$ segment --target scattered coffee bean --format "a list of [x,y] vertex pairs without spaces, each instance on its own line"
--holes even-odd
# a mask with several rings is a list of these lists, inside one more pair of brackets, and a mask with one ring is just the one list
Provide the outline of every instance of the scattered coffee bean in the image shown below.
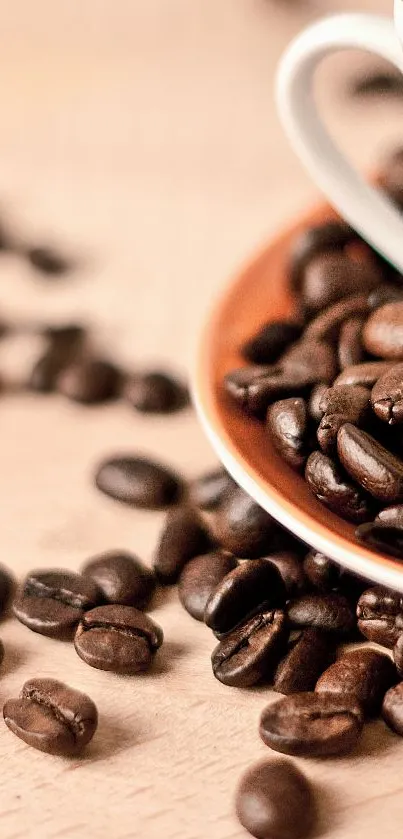
[[160,509],[177,502],[183,489],[181,480],[175,473],[161,464],[144,457],[123,456],[105,459],[97,468],[95,476],[95,484],[100,491],[114,499],[130,506],[151,509]]
[[380,96],[396,96],[399,98],[403,96],[403,81],[400,73],[396,72],[381,69],[372,71],[357,76],[352,81],[349,90],[350,94],[359,98],[363,97],[368,98]]
[[130,675],[147,670],[151,665],[155,653],[162,643],[163,635],[161,628],[142,612],[131,606],[105,605],[91,610],[84,615],[77,629],[74,639],[74,645],[77,653],[85,662],[95,668]]
[[71,270],[73,266],[71,262],[55,250],[48,246],[35,246],[25,249],[25,255],[29,263],[42,274],[50,276],[60,276],[65,274]]
[[403,630],[402,633],[398,636],[397,640],[393,649],[393,655],[399,677],[403,680]]
[[287,606],[286,611],[291,626],[298,627],[312,627],[326,631],[345,635],[350,633],[355,623],[353,610],[347,599],[343,596],[335,593],[328,594],[306,594],[290,602]]
[[371,394],[371,401],[374,412],[379,418],[390,425],[399,424],[403,423],[403,364],[398,364],[391,369],[388,373],[380,377],[374,387]]
[[337,449],[340,460],[349,475],[376,499],[385,503],[391,503],[403,501],[403,462],[368,434],[350,423],[346,423],[339,429],[337,437]]
[[384,697],[382,707],[382,716],[385,722],[392,731],[401,736],[403,736],[403,682],[400,683],[389,689]]
[[24,683],[19,699],[11,699],[6,702],[3,709],[4,720],[11,731],[27,744],[39,750],[53,755],[70,756],[79,753],[90,741],[94,735],[98,724],[97,708],[92,700],[85,694],[57,680],[48,678],[35,678]]
[[154,571],[161,582],[167,584],[176,582],[183,568],[190,559],[207,551],[211,546],[211,541],[196,510],[188,506],[181,506],[168,512],[164,526],[155,553],[153,565]]
[[240,623],[258,612],[269,611],[280,608],[284,604],[286,594],[284,584],[278,571],[273,564],[263,559],[250,562],[244,562],[230,572],[226,576],[217,586],[211,595],[207,603],[204,616],[205,622],[213,631],[222,635],[230,631]]
[[346,321],[342,326],[340,332],[338,346],[338,361],[341,370],[358,364],[362,362],[364,358],[364,353],[361,336],[364,320],[357,317],[353,317]]
[[357,610],[358,627],[363,636],[369,640],[380,644],[386,647],[392,648],[403,631],[403,599],[400,594],[381,586],[375,586],[364,591],[358,601]]
[[403,300],[386,304],[375,311],[370,315],[363,329],[363,342],[366,350],[370,353],[384,359],[403,359]]
[[335,386],[345,385],[354,386],[360,386],[372,388],[381,376],[390,371],[394,365],[394,362],[376,361],[371,362],[365,362],[345,368],[336,379],[334,383]]
[[340,385],[328,389],[322,399],[321,408],[324,412],[317,431],[317,439],[322,450],[327,454],[333,454],[337,446],[337,434],[343,424],[350,423],[360,426],[365,423],[368,418],[370,410],[370,395],[368,390],[361,386],[344,386]]
[[315,629],[309,628],[302,631],[292,645],[286,656],[280,663],[276,671],[274,681],[274,690],[286,694],[313,691],[319,677],[335,658],[335,646],[329,634]]
[[369,309],[367,296],[358,294],[350,297],[345,298],[333,304],[318,314],[311,322],[306,329],[303,338],[304,341],[312,341],[323,342],[337,340],[339,335],[342,324],[348,319],[354,316],[361,316],[366,315]]
[[344,252],[333,251],[321,254],[310,261],[304,272],[304,277],[301,291],[303,300],[310,311],[318,311],[351,295],[353,289],[356,294],[372,291],[382,280],[382,275],[377,265],[352,259]]
[[204,621],[205,608],[211,594],[228,573],[237,567],[237,560],[231,554],[218,551],[195,557],[187,562],[180,575],[178,591],[180,602],[189,614],[197,620]]
[[191,502],[197,507],[203,510],[212,510],[219,506],[219,505],[229,491],[230,491],[236,486],[234,481],[225,469],[216,469],[202,475],[198,478],[192,481],[189,488],[189,497]]
[[301,398],[291,398],[276,402],[268,409],[267,418],[267,426],[272,438],[273,444],[286,462],[296,469],[303,469],[310,450],[310,433],[309,420],[306,402]]
[[300,556],[292,551],[279,551],[274,554],[270,554],[266,559],[276,567],[280,574],[284,584],[288,598],[295,597],[304,591],[307,586],[307,581]]
[[253,364],[271,364],[277,361],[280,356],[290,344],[297,340],[301,333],[301,327],[298,323],[291,321],[275,321],[263,325],[257,333],[245,343],[242,349],[242,354],[245,359]]
[[158,371],[134,375],[128,379],[124,387],[124,396],[131,406],[140,412],[161,414],[172,413],[179,410],[189,403],[189,397],[185,387],[171,375]]
[[356,746],[363,727],[363,717],[361,708],[354,696],[309,692],[290,694],[272,703],[263,710],[260,722],[260,735],[264,743],[276,751],[297,756],[320,757],[347,753]]
[[120,388],[121,376],[120,372],[112,363],[99,359],[83,358],[61,372],[57,379],[57,391],[72,401],[87,405],[101,403],[116,397]]
[[328,389],[328,384],[324,383],[319,383],[312,389],[310,397],[308,404],[308,412],[312,419],[319,423],[323,415],[323,411],[322,411],[320,406],[322,401],[322,398]]
[[328,668],[319,679],[316,686],[316,691],[327,695],[352,696],[356,698],[366,716],[373,717],[379,714],[386,691],[397,682],[397,673],[394,663],[387,655],[371,649],[357,649],[344,655]]
[[390,555],[399,558],[403,558],[403,525],[398,526],[374,521],[359,526],[355,532],[358,541],[381,553]]
[[339,220],[325,222],[319,225],[307,228],[296,238],[292,245],[290,261],[290,276],[292,287],[298,292],[303,281],[305,270],[312,260],[321,254],[342,252],[346,245],[357,240],[357,233],[344,222]]
[[312,790],[306,778],[291,762],[282,759],[263,761],[249,768],[240,781],[236,796],[236,813],[241,824],[255,839],[305,839],[311,832],[316,816]]
[[312,586],[320,592],[326,593],[338,588],[340,581],[340,567],[326,556],[319,552],[312,550],[306,556],[303,563],[303,568],[306,578]]
[[312,491],[324,505],[347,520],[359,523],[371,519],[371,502],[369,498],[357,484],[353,483],[333,460],[321,452],[317,451],[311,454],[307,461],[305,472],[305,478]]
[[263,556],[270,551],[274,536],[278,530],[278,526],[269,514],[258,505],[240,488],[236,487],[233,491],[227,494],[214,516],[211,524],[213,535],[222,548],[242,558],[253,558]]
[[152,571],[148,568],[133,554],[123,551],[108,551],[90,559],[81,567],[81,573],[94,581],[106,602],[123,605],[134,606],[139,609],[146,609],[155,590],[156,584],[156,578]]
[[267,681],[271,679],[274,670],[283,652],[287,634],[285,617],[284,612],[278,610],[262,612],[256,615],[246,622],[229,632],[220,642],[214,650],[212,656],[212,667],[214,675],[219,681],[226,685],[236,687],[249,687],[263,681]]
[[61,638],[70,637],[85,611],[93,608],[100,601],[100,592],[94,581],[81,575],[67,570],[57,569],[32,571],[26,578],[19,591],[13,604],[13,611],[18,620],[33,631],[47,636]]

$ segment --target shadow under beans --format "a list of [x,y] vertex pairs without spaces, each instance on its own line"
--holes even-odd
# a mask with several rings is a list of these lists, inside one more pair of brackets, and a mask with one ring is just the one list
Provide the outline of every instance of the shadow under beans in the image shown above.
[[309,839],[318,839],[327,833],[331,823],[332,829],[336,829],[342,822],[342,818],[338,810],[338,799],[333,791],[326,786],[316,782],[312,785],[315,797],[316,807],[316,818],[312,830],[309,834]]
[[131,748],[141,741],[141,736],[140,729],[134,729],[119,721],[114,717],[102,714],[97,731],[94,736],[94,738],[85,749],[81,755],[77,757],[71,765],[71,768],[87,763],[108,759],[112,756],[125,751]]
[[182,642],[176,641],[165,641],[155,656],[151,669],[143,674],[144,677],[150,676],[151,678],[160,675],[165,675],[173,670],[177,661],[189,652],[189,646]]

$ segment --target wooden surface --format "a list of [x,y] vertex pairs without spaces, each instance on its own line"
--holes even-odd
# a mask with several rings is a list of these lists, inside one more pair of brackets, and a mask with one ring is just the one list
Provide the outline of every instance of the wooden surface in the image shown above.
[[[271,91],[275,64],[288,39],[310,18],[336,4],[259,0],[56,0],[2,0],[0,22],[0,200],[22,236],[50,238],[83,258],[75,278],[53,286],[36,280],[17,259],[1,257],[0,310],[16,318],[37,317],[59,320],[77,316],[96,324],[100,342],[129,366],[161,359],[183,370],[189,365],[201,321],[216,292],[251,251],[317,194],[284,142],[274,111]],[[245,835],[233,814],[233,792],[243,768],[269,752],[258,739],[257,720],[271,693],[264,688],[242,692],[222,686],[212,678],[209,658],[214,642],[208,630],[182,611],[174,589],[163,593],[152,615],[164,628],[166,639],[153,674],[127,679],[89,669],[69,645],[45,639],[10,620],[0,628],[7,652],[1,675],[1,699],[15,696],[28,676],[52,675],[88,692],[100,708],[100,725],[95,740],[82,760],[66,761],[33,751],[0,725],[0,827],[2,839],[129,839],[240,839]],[[55,398],[29,398],[15,394],[1,399],[0,558],[20,576],[35,566],[64,566],[75,570],[89,555],[108,548],[128,548],[150,562],[163,516],[122,509],[92,489],[91,474],[99,458],[116,451],[150,452],[192,476],[215,462],[192,412],[165,420],[137,417],[122,405],[84,411]],[[346,760],[304,762],[305,771],[317,784],[321,799],[321,827],[331,839],[373,839],[399,836],[403,814],[402,743],[377,724],[368,725],[361,750]],[[400,110],[387,104],[353,106],[342,93],[357,60],[353,55],[330,63],[321,83],[334,128],[356,160],[364,165],[374,159],[376,148],[399,137]],[[1,350],[0,369],[23,368],[23,347]],[[353,1],[337,7],[390,9],[391,3]]]

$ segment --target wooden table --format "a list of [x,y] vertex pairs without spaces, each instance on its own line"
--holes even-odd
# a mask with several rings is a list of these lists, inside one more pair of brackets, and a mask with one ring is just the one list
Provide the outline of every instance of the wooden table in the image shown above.
[[[315,196],[315,189],[283,141],[271,94],[275,63],[289,38],[311,17],[333,4],[258,0],[45,0],[2,2],[0,37],[1,73],[0,198],[18,234],[34,241],[48,239],[81,257],[80,267],[73,279],[54,284],[38,280],[19,259],[1,255],[0,311],[16,319],[37,318],[55,321],[79,317],[95,325],[100,344],[130,367],[161,361],[185,370],[190,362],[202,318],[214,295],[252,250]],[[0,679],[2,700],[16,695],[26,678],[40,674],[57,677],[88,692],[100,708],[100,728],[84,758],[68,762],[33,751],[0,725],[0,828],[2,839],[129,839],[240,839],[245,835],[233,814],[233,792],[243,768],[268,753],[256,734],[258,715],[271,694],[266,688],[246,691],[225,688],[212,678],[209,657],[214,643],[209,631],[181,610],[174,588],[162,592],[153,614],[167,636],[154,673],[136,678],[120,678],[88,668],[76,655],[72,646],[38,636],[11,619],[0,628],[7,652]],[[91,475],[100,457],[117,452],[145,452],[162,458],[192,477],[216,462],[191,411],[169,419],[138,417],[123,405],[84,410],[54,397],[34,398],[13,394],[2,397],[0,493],[1,560],[19,575],[36,566],[76,568],[91,555],[108,548],[127,548],[150,562],[163,516],[122,509],[93,490]],[[306,761],[303,767],[319,788],[322,825],[331,839],[392,839],[400,834],[403,812],[402,743],[377,724],[370,724],[359,752],[344,760]],[[369,164],[379,143],[399,138],[400,110],[390,105],[354,105],[343,93],[357,58],[330,64],[321,81],[333,127],[356,159]],[[0,353],[0,368],[15,359],[22,369],[22,349]],[[352,2],[338,6],[386,8],[391,4]]]

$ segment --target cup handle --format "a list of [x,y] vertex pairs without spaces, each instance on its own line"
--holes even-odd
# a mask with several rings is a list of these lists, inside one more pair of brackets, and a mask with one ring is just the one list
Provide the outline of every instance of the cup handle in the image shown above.
[[372,247],[403,273],[403,217],[389,199],[382,194],[381,190],[368,184],[337,147],[330,136],[318,112],[313,91],[313,79],[316,68],[324,57],[340,49],[358,48],[378,55],[392,63],[403,73],[403,52],[391,19],[381,16],[362,14],[347,14],[323,19],[303,31],[291,44],[285,53],[279,65],[276,84],[277,107],[285,131],[293,147],[321,190],[340,213]]

